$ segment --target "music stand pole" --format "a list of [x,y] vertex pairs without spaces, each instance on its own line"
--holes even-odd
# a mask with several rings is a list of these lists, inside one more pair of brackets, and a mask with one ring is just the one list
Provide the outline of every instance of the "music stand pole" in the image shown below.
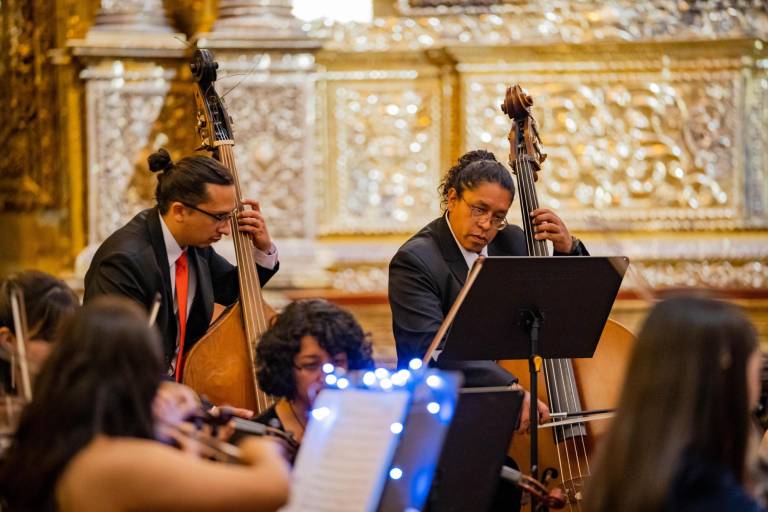
[[[538,353],[538,343],[539,331],[544,316],[537,310],[529,310],[521,310],[523,322],[527,329],[529,334],[530,350],[528,361],[530,380],[530,407],[529,416],[530,426],[530,453],[531,477],[538,481],[538,397],[537,393],[539,364],[538,363],[541,359]],[[531,510],[536,510],[536,500],[535,496],[531,495]]]

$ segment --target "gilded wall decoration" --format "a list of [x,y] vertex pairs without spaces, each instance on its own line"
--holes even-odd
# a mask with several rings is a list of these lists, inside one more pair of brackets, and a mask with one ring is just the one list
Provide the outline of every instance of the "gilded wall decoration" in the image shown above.
[[146,173],[146,148],[167,142],[164,137],[154,141],[149,141],[153,126],[162,109],[174,71],[150,64],[141,65],[126,73],[122,61],[105,61],[101,67],[87,68],[81,76],[87,81],[86,92],[89,144],[88,148],[89,204],[89,243],[98,243],[120,227],[138,211],[147,206],[146,183],[139,173]]
[[371,25],[313,23],[312,35],[328,40],[324,48],[361,52],[372,51],[413,50],[456,45],[488,46],[535,45],[559,43],[580,44],[608,41],[642,42],[653,41],[709,41],[723,38],[768,37],[768,4],[760,0],[614,0],[607,2],[596,0],[550,0],[545,3],[534,0],[509,0],[500,5],[485,7],[468,6],[408,7],[404,1],[399,3],[403,17],[376,18]]
[[[615,229],[658,228],[745,228],[743,139],[739,125],[742,109],[743,83],[739,69],[706,69],[708,61],[691,64],[702,71],[588,74],[567,70],[556,75],[522,71],[507,74],[475,75],[469,73],[464,76],[465,143],[467,148],[488,147],[505,162],[509,149],[505,137],[511,121],[496,107],[502,100],[507,80],[523,83],[535,101],[534,111],[548,157],[538,190],[542,203],[563,212],[576,229],[590,229],[589,219],[604,219]],[[581,224],[573,223],[578,216]]]
[[747,134],[748,141],[745,145],[745,167],[748,171],[745,181],[744,193],[746,206],[746,221],[750,227],[763,225],[768,217],[768,59],[759,60],[757,67],[749,78],[745,96],[745,114],[743,133]]
[[328,183],[325,192],[323,233],[365,233],[412,232],[434,217],[438,207],[436,190],[440,172],[440,96],[437,82],[427,82],[421,85],[395,79],[386,80],[336,81],[331,74],[327,87],[327,114],[330,123]]
[[[657,289],[683,287],[698,287],[715,289],[738,290],[765,290],[768,286],[768,260],[718,260],[688,261],[682,260],[633,263],[636,268],[651,287]],[[638,287],[637,283],[629,282],[624,288],[633,289]]]
[[274,236],[282,238],[303,238],[314,235],[313,186],[311,173],[314,112],[314,82],[308,71],[314,64],[312,56],[307,54],[278,56],[258,54],[236,58],[222,54],[217,90],[223,96],[234,122],[236,159],[245,197],[257,198],[260,202],[262,210],[270,221],[270,231]]
[[59,150],[57,134],[60,103],[57,93],[55,69],[45,53],[56,46],[55,25],[44,23],[48,12],[47,1],[10,0],[0,3],[0,14],[3,27],[13,27],[13,30],[3,30],[0,39],[0,95],[3,99],[3,107],[0,111],[0,138],[3,142],[4,154],[11,156],[2,159],[0,165],[0,211],[31,211],[59,206],[63,195],[65,170],[62,160],[56,156]]

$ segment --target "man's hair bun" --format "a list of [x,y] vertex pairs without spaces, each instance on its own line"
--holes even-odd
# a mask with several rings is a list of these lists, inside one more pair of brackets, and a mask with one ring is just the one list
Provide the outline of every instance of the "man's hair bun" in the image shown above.
[[168,151],[164,148],[160,148],[159,150],[148,157],[148,162],[150,171],[155,172],[163,172],[172,168],[174,164]]

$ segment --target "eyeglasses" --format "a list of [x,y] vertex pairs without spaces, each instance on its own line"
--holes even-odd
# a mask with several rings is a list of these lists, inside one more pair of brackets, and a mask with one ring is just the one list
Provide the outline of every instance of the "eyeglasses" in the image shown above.
[[202,209],[190,204],[183,202],[180,203],[189,208],[199,212],[211,218],[220,223],[225,222],[229,222],[232,218],[232,213],[228,212],[228,213],[215,214]]
[[341,367],[346,368],[348,364],[347,357],[340,357],[332,360],[333,361],[324,360],[314,361],[309,363],[299,364],[294,363],[294,368],[301,371],[305,371],[309,373],[317,373],[322,369],[324,365],[329,363],[336,367]]
[[480,222],[484,222],[490,219],[491,226],[498,230],[503,230],[508,224],[507,219],[503,216],[493,216],[490,211],[483,207],[470,204],[464,198],[460,196],[460,198],[470,209],[471,216]]

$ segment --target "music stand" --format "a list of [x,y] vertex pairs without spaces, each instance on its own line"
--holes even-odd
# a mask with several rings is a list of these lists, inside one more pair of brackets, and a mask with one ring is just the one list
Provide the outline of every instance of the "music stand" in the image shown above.
[[523,391],[502,387],[465,388],[460,391],[456,411],[441,452],[437,470],[430,494],[428,512],[462,512],[468,510],[488,510],[499,482],[500,474],[523,401]]
[[[439,360],[476,360],[529,359],[531,397],[537,397],[537,375],[540,358],[589,358],[593,355],[629,263],[626,257],[580,257],[481,257],[476,261],[460,293],[440,328],[425,356],[427,361],[448,332]],[[532,398],[530,411],[531,431],[531,475],[538,479],[538,426],[537,401]]]

